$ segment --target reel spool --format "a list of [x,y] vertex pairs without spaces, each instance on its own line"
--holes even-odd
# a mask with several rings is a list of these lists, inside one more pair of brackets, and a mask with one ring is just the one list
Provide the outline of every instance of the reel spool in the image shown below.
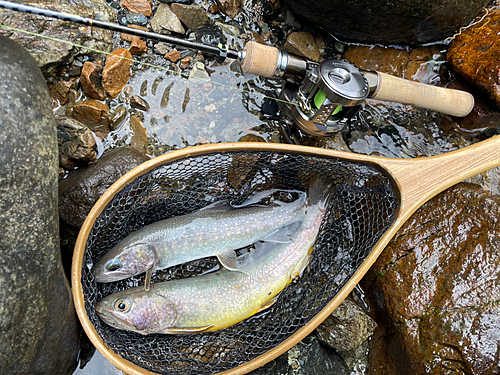
[[363,101],[367,98],[370,91],[368,81],[359,69],[345,60],[332,60],[325,61],[308,71],[301,83],[286,81],[280,95],[279,107],[283,116],[287,118],[287,123],[294,123],[305,133],[315,136],[331,136],[341,131],[360,108]]

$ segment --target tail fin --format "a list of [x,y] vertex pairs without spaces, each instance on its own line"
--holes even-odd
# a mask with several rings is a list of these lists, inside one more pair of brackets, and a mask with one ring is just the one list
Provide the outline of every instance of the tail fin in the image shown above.
[[308,191],[309,205],[318,205],[321,210],[325,209],[333,193],[334,182],[326,177],[321,175],[316,175],[311,181],[309,185]]

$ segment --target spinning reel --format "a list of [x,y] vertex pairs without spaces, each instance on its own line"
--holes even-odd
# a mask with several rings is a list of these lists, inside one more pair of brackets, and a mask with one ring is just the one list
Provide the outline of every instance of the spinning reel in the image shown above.
[[278,108],[267,112],[263,115],[271,119],[279,119],[282,135],[288,143],[299,144],[299,140],[303,135],[318,136],[332,136],[341,131],[357,113],[366,98],[400,102],[435,110],[455,116],[465,116],[471,111],[474,103],[473,97],[467,92],[436,87],[402,79],[384,73],[376,72],[362,71],[347,61],[335,59],[326,60],[321,63],[313,62],[272,47],[249,42],[241,55],[243,72],[256,74],[268,77],[279,77],[285,80],[279,95]]

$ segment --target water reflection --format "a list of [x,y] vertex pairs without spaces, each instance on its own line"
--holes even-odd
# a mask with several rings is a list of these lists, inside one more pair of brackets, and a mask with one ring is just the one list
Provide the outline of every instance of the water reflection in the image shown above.
[[[129,87],[115,100],[110,103],[110,111],[116,111],[120,107],[127,107],[127,116],[104,140],[105,147],[122,144],[129,144],[133,134],[130,124],[130,116],[137,116],[146,130],[150,146],[148,153],[155,155],[160,154],[166,145],[168,149],[176,149],[199,144],[237,141],[243,136],[249,134],[259,135],[269,141],[274,129],[259,119],[260,108],[267,95],[271,95],[273,90],[279,88],[279,82],[252,75],[244,75],[240,73],[238,63],[220,65],[211,61],[201,74],[187,78],[172,70],[166,71],[155,69],[149,69],[137,72],[129,83]],[[149,105],[149,110],[145,111],[130,106],[130,97],[136,94]]]

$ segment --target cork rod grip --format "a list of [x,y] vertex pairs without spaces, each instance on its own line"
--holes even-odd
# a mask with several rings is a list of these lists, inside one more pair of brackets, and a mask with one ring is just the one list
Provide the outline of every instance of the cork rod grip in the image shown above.
[[277,48],[257,43],[253,41],[250,41],[244,46],[245,56],[242,61],[241,66],[243,73],[249,73],[266,77],[271,78],[276,71],[279,57],[279,51]]
[[376,72],[378,76],[378,87],[374,94],[371,98],[380,100],[391,101],[412,105],[437,111],[454,116],[463,117],[470,113],[474,105],[474,98],[470,93],[458,90],[443,88],[411,81],[380,72]]

